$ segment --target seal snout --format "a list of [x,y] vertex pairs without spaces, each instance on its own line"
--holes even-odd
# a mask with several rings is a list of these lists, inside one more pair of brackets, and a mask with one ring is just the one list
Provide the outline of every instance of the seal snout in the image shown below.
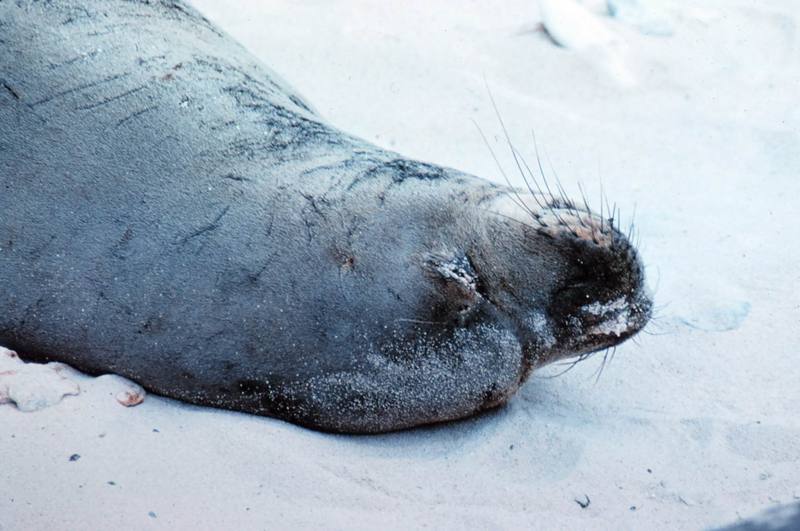
[[645,286],[644,269],[635,247],[619,229],[617,220],[599,215],[588,207],[581,208],[563,198],[546,198],[517,195],[496,200],[492,209],[512,236],[508,239],[498,238],[486,244],[494,251],[480,268],[490,292],[489,300],[495,300],[517,323],[518,335],[533,365],[537,366],[615,346],[639,332],[650,319],[652,303]]
[[563,243],[563,251],[572,267],[564,285],[553,294],[549,312],[556,324],[561,345],[566,348],[568,355],[577,355],[604,349],[618,344],[639,332],[650,321],[652,302],[645,286],[643,265],[634,247],[614,225],[612,219],[602,220],[588,212],[569,209],[558,213],[556,226],[550,234]]
[[537,357],[545,364],[563,358],[581,355],[617,345],[640,331],[648,323],[651,313],[652,303],[645,287],[643,266],[635,248],[615,224],[613,217],[604,218],[589,209],[578,208],[574,204],[559,199],[549,203],[533,215],[535,232],[550,241],[562,257],[560,278],[552,287],[545,312],[555,339],[551,347]]

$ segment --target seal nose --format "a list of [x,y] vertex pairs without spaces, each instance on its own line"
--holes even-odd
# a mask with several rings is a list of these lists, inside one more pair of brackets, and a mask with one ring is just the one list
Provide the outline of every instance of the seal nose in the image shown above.
[[638,332],[647,323],[651,306],[649,300],[633,302],[634,297],[622,297],[605,303],[595,302],[583,306],[580,310],[584,334],[595,336],[605,336],[622,340]]

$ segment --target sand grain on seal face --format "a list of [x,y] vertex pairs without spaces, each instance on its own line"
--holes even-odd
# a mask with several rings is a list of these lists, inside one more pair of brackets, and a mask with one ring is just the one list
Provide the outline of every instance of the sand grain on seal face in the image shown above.
[[[361,433],[386,431],[463,417],[505,402],[535,367],[609,347],[640,331],[651,315],[642,266],[635,249],[611,222],[560,197],[521,193],[448,168],[409,159],[342,132],[321,119],[302,97],[184,2],[137,3],[103,0],[86,7],[73,0],[60,0],[32,8],[28,1],[0,5],[4,29],[0,65],[14,91],[5,93],[0,120],[18,125],[0,130],[0,182],[8,192],[0,196],[0,241],[14,242],[3,251],[0,274],[11,288],[0,291],[0,341],[32,359],[57,359],[90,373],[113,372],[141,384],[146,390],[190,402],[273,416],[318,429]],[[63,23],[76,8],[83,16]]]

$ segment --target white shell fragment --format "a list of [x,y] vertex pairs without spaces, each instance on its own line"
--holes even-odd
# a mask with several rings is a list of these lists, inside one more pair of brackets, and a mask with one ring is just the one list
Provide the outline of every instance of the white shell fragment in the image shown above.
[[63,364],[54,363],[50,364],[26,363],[22,361],[14,351],[0,347],[0,404],[13,403],[21,411],[36,411],[59,403],[64,396],[80,394],[80,388],[78,384],[64,375]]

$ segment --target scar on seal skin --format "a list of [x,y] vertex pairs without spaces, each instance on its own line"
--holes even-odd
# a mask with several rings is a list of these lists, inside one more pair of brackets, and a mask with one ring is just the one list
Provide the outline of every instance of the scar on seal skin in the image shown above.
[[524,193],[452,169],[405,158],[334,128],[285,82],[183,1],[57,0],[46,2],[1,2],[0,74],[0,138],[0,342],[31,360],[57,360],[93,374],[113,372],[138,383],[148,391],[192,403],[272,416],[316,429],[354,433],[376,433],[465,417],[506,402],[534,369],[565,358],[582,357],[622,342],[647,324],[651,308],[637,251],[613,222],[556,194],[534,189]]

